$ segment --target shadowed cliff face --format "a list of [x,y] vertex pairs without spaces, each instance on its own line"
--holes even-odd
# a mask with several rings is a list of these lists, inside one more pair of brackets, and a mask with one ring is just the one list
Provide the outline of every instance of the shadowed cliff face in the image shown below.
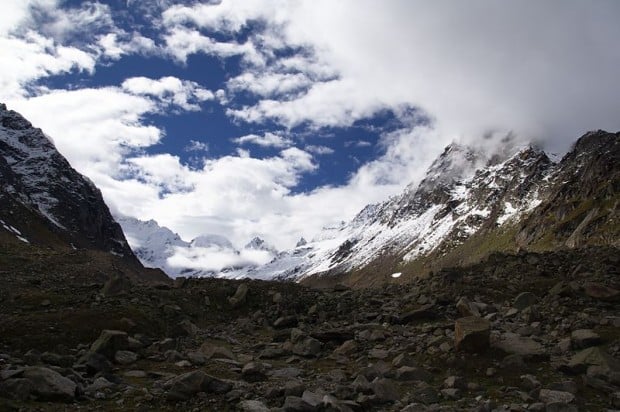
[[[127,243],[120,227],[114,220],[99,191],[92,182],[74,170],[40,129],[33,127],[29,122],[16,112],[7,110],[6,105],[0,105],[0,197],[2,201],[0,208],[0,218],[7,225],[22,233],[23,239],[34,242],[44,242],[46,238],[51,245],[59,240],[78,248],[95,249],[112,253],[133,261],[137,261]],[[41,233],[44,229],[35,230],[35,222],[40,219],[47,229],[55,235],[55,240]]]

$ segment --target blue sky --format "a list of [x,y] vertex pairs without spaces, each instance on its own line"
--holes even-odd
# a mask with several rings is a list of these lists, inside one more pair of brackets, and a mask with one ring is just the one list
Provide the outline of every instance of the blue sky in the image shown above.
[[[292,246],[301,235],[310,238],[324,226],[352,218],[366,204],[382,201],[420,179],[433,158],[452,140],[484,146],[489,150],[509,131],[525,142],[534,141],[553,151],[565,151],[573,140],[589,129],[620,129],[620,84],[617,80],[620,3],[613,1],[578,2],[550,1],[531,3],[474,0],[470,2],[313,0],[115,1],[8,0],[0,22],[0,48],[4,65],[0,70],[0,100],[24,114],[47,133],[74,167],[96,183],[114,214],[156,220],[189,239],[208,232],[228,237],[238,246],[259,235],[281,249]],[[490,134],[498,139],[481,139]]]

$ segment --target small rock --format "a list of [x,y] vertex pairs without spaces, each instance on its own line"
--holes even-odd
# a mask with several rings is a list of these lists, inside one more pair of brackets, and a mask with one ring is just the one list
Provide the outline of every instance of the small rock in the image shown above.
[[434,319],[437,315],[433,304],[426,304],[421,306],[421,307],[411,311],[404,314],[400,317],[400,324],[406,324],[416,320],[421,320]]
[[428,382],[432,379],[432,375],[424,369],[417,367],[403,366],[398,368],[396,372],[396,379],[400,381],[421,381]]
[[277,319],[276,320],[273,325],[275,329],[281,329],[295,327],[298,325],[298,320],[296,316],[292,315],[290,316],[284,316]]
[[206,357],[208,359],[225,359],[236,360],[235,356],[231,350],[227,348],[222,346],[218,346],[208,342],[206,342],[201,345],[200,350]]
[[539,393],[539,400],[546,403],[554,403],[558,402],[563,403],[570,403],[574,401],[575,397],[572,393],[560,391],[551,390],[547,389],[541,389]]
[[242,378],[248,382],[257,382],[262,381],[266,379],[265,367],[262,363],[254,362],[248,362],[242,369]]
[[444,380],[444,386],[445,388],[449,388],[466,389],[467,387],[467,383],[465,379],[461,377],[457,376],[450,376]]
[[114,356],[114,361],[118,364],[124,365],[128,365],[133,363],[137,361],[138,357],[139,356],[135,353],[130,351],[120,350],[119,349]]
[[311,337],[307,337],[301,340],[294,344],[292,348],[292,352],[297,355],[308,357],[317,356],[321,352],[322,346],[321,342]]
[[287,396],[282,407],[285,412],[311,412],[315,411],[315,407],[311,405],[301,398],[294,396]]
[[480,313],[477,307],[473,304],[465,297],[461,297],[457,303],[456,307],[461,316],[465,317],[472,316],[476,316],[480,317]]
[[383,378],[384,379],[378,379],[374,381],[370,384],[371,389],[379,402],[394,402],[400,399],[400,395],[397,387],[395,383],[391,380]]
[[257,400],[243,400],[238,405],[239,410],[246,412],[268,412],[271,410],[264,403]]
[[354,340],[348,340],[344,342],[344,343],[334,350],[334,354],[341,355],[350,355],[356,353],[358,349],[358,345],[356,341]]

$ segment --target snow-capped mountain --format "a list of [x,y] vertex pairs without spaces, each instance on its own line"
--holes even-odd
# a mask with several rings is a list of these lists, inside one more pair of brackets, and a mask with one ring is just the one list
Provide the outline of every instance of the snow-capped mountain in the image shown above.
[[188,242],[166,227],[161,227],[153,220],[143,221],[130,217],[118,216],[117,220],[121,225],[134,252],[145,267],[160,268],[170,276],[174,277],[183,276],[211,276],[233,278],[245,277],[249,271],[272,260],[278,253],[276,249],[257,236],[245,246],[239,250],[234,247],[230,240],[223,236],[214,234],[206,234],[197,237]]
[[7,109],[6,105],[0,103],[0,231],[8,231],[22,241],[55,246],[65,245],[70,247],[101,250],[125,257],[129,261],[137,262],[119,225],[114,221],[99,191],[92,182],[72,168],[67,161],[56,149],[53,143],[45,134],[16,112]]
[[[367,206],[350,222],[326,228],[311,241],[281,254],[273,261],[251,272],[250,277],[261,278],[302,279],[315,274],[343,274],[384,280],[392,273],[404,270],[418,273],[475,261],[494,251],[515,251],[520,248],[543,249],[596,243],[605,231],[618,230],[618,159],[620,135],[599,131],[584,135],[557,165],[542,151],[530,146],[515,148],[489,156],[478,150],[454,144],[448,146],[428,170],[425,178],[419,184],[408,186],[402,194],[382,203]],[[581,193],[576,187],[587,186],[591,189]],[[543,222],[536,216],[547,215],[549,221]],[[607,238],[618,240],[617,233]]]

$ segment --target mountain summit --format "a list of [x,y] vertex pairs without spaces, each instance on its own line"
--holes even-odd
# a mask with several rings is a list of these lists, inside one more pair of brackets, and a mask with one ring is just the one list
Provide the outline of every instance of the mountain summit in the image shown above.
[[[368,285],[389,280],[392,273],[421,274],[447,267],[474,263],[496,251],[515,252],[522,249],[538,251],[595,244],[616,245],[619,236],[618,205],[620,134],[599,131],[586,134],[576,142],[572,150],[558,163],[553,163],[544,152],[532,146],[516,148],[511,154],[488,156],[477,150],[455,144],[449,145],[428,170],[424,179],[418,185],[409,185],[402,194],[382,203],[367,206],[350,222],[339,227],[325,230],[310,242],[283,253],[275,260],[250,274],[258,278],[281,278],[308,279],[314,275],[332,275],[332,281],[344,281],[353,284]],[[329,277],[321,276],[321,281],[329,281]]]

